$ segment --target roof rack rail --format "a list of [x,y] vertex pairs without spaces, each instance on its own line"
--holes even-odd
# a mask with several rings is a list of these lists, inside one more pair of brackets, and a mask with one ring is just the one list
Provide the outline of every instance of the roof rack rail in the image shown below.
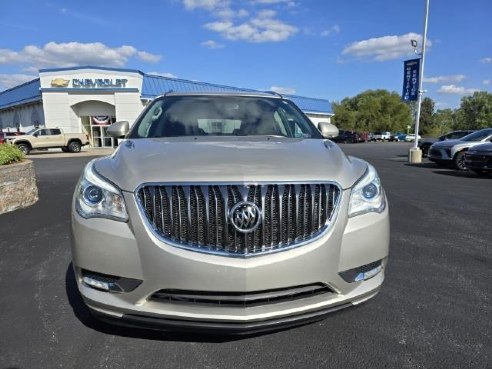
[[263,91],[266,93],[270,94],[275,95],[283,99],[284,97],[284,96],[277,92],[273,91]]

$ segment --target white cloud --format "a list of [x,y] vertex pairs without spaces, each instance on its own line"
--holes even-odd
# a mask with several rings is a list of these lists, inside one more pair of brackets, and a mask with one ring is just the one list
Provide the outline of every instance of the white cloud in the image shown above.
[[[386,36],[354,42],[348,46],[342,51],[342,55],[346,55],[350,56],[378,61],[383,61],[402,58],[402,57],[415,55],[410,43],[413,38],[421,44],[422,40],[422,36],[415,33],[406,33],[408,34],[400,35]],[[431,40],[427,40],[427,48],[430,48],[432,44]]]
[[2,90],[17,86],[21,84],[32,80],[36,78],[37,78],[37,76],[22,74],[0,74],[0,90]]
[[438,90],[438,93],[445,94],[450,94],[461,95],[472,94],[475,92],[479,91],[478,89],[468,88],[466,88],[462,86],[457,86],[453,84],[449,85],[445,85],[441,86]]
[[486,79],[481,82],[485,85],[487,85],[491,84],[492,80],[488,79]]
[[217,41],[212,40],[208,40],[203,42],[202,41],[201,46],[202,46],[209,49],[217,49],[224,48],[224,45],[216,42]]
[[57,66],[58,67],[80,65],[91,65],[121,67],[127,63],[129,58],[134,57],[146,62],[156,62],[160,60],[161,56],[138,50],[132,46],[124,45],[119,47],[111,48],[100,42],[90,43],[84,43],[74,42],[62,43],[50,42],[41,47],[33,45],[25,46],[22,50],[18,51],[7,49],[0,49],[0,64],[25,64],[37,68],[50,67]]
[[[204,28],[220,34],[223,38],[235,41],[239,40],[258,43],[263,42],[276,42],[285,40],[297,32],[297,28],[282,21],[276,18],[276,11],[269,9],[261,9],[256,15],[245,21],[241,22],[232,21],[236,18],[244,18],[251,15],[246,9],[233,9],[231,0],[181,0],[186,10],[202,9],[208,11],[217,20],[204,24]],[[290,6],[296,4],[292,1],[288,0],[254,0],[249,2],[254,5],[259,4],[264,5],[268,5],[284,3]],[[207,48],[207,44],[201,44]]]
[[158,62],[161,58],[161,55],[152,54],[144,51],[138,51],[137,53],[137,57],[141,60],[145,62],[154,63]]
[[446,76],[425,77],[424,76],[423,81],[423,82],[430,83],[447,83],[460,82],[466,78],[466,76],[464,75],[448,75]]
[[297,91],[294,88],[290,87],[272,86],[270,88],[271,91],[281,94],[293,94]]
[[485,64],[489,64],[492,63],[492,57],[486,57],[484,58],[483,58],[479,61]]
[[244,23],[236,25],[231,21],[218,21],[205,24],[204,27],[209,30],[219,33],[226,39],[235,41],[239,40],[256,43],[267,42],[275,42],[284,41],[299,31],[297,28],[274,18],[276,14],[273,10],[263,10],[257,14],[257,16]]
[[161,72],[151,71],[153,72],[148,72],[145,74],[170,78],[177,78],[177,76],[172,73],[166,72]]
[[333,34],[338,33],[341,31],[340,26],[336,24],[328,29],[321,32],[321,36],[323,37],[327,37]]

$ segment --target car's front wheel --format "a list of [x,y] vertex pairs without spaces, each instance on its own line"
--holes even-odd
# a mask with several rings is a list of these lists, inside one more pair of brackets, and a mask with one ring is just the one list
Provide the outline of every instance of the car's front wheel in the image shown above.
[[454,164],[456,168],[456,169],[461,170],[463,171],[467,169],[466,167],[465,160],[465,153],[466,152],[462,151],[456,154],[454,158]]
[[427,157],[428,156],[429,148],[430,150],[430,145],[422,145],[421,149],[422,151],[422,155],[423,157]]
[[70,151],[72,153],[76,153],[81,151],[81,145],[80,143],[76,141],[72,141],[68,146],[68,151]]
[[17,148],[18,147],[20,151],[22,151],[24,155],[28,155],[31,150],[31,147],[30,149],[29,145],[22,143],[18,144],[17,143]]

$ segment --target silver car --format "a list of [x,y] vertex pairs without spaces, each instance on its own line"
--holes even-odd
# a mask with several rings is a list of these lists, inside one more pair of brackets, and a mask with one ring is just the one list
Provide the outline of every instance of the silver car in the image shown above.
[[325,139],[305,115],[290,100],[270,94],[181,94],[171,93],[156,99],[146,107],[130,130],[128,122],[116,122],[108,131],[115,137],[126,137],[112,156],[91,161],[86,167],[74,193],[72,216],[72,258],[78,287],[86,304],[96,316],[114,323],[152,328],[238,333],[263,331],[318,320],[330,312],[364,302],[377,294],[383,282],[389,247],[389,216],[386,196],[375,168],[361,159],[346,156],[335,143]]
[[492,128],[486,128],[469,134],[457,140],[448,140],[434,143],[430,148],[428,154],[428,159],[434,162],[438,165],[443,166],[441,165],[453,164],[457,170],[466,170],[465,158],[465,154],[467,150],[475,146],[485,143],[492,142]]

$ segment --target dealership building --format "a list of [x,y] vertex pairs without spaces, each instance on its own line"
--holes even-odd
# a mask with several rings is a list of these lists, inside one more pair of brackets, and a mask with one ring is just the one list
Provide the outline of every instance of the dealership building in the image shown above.
[[[36,127],[61,128],[66,132],[88,134],[93,147],[114,147],[113,139],[106,134],[107,127],[116,121],[134,121],[143,109],[152,99],[169,91],[180,92],[258,92],[254,90],[147,74],[137,70],[88,66],[44,69],[39,71],[39,78],[0,92],[0,130],[5,131],[21,131],[26,132]],[[330,122],[333,114],[329,100],[291,95],[284,95],[300,107],[316,124],[321,121]]]

